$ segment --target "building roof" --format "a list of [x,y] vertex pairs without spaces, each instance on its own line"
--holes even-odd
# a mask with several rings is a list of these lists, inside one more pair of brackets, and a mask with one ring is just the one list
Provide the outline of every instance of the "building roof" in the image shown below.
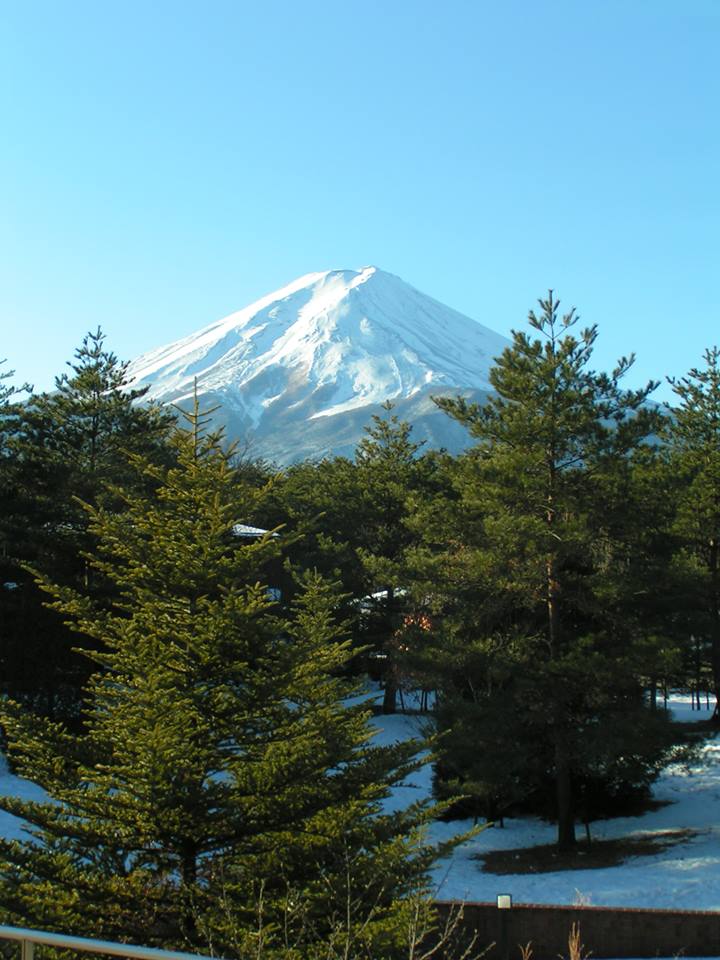
[[[269,534],[271,532],[263,528],[252,526],[246,524],[238,523],[233,526],[232,531],[235,536],[250,539],[258,539]],[[272,537],[278,537],[279,535],[276,531],[271,534]]]

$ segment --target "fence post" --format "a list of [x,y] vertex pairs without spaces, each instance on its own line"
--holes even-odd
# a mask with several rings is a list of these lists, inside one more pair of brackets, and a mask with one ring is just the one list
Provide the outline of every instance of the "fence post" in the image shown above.
[[499,894],[497,897],[498,916],[500,921],[499,938],[499,949],[502,960],[509,960],[509,943],[508,941],[509,933],[508,929],[510,918],[509,912],[512,908],[512,896],[509,894]]

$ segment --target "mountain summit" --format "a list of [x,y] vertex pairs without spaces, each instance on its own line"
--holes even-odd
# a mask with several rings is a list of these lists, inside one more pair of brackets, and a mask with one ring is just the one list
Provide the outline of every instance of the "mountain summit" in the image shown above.
[[441,446],[457,447],[457,442],[446,441],[424,422],[430,417],[453,433],[452,424],[430,403],[430,394],[487,391],[489,367],[509,341],[500,335],[422,293],[395,276],[371,266],[356,270],[340,270],[309,274],[188,337],[138,357],[128,368],[133,387],[149,386],[148,399],[182,404],[192,396],[196,380],[201,400],[222,405],[221,417],[232,437],[251,443],[252,453],[285,462],[305,456],[351,453],[370,417],[385,400],[393,400],[400,415],[417,424],[417,435]]

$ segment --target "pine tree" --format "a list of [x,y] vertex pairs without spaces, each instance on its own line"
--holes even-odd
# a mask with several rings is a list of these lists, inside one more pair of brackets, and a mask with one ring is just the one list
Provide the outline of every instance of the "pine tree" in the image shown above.
[[[640,648],[621,615],[619,581],[633,561],[631,539],[618,521],[621,501],[613,495],[619,475],[658,424],[658,417],[643,404],[655,384],[635,391],[621,391],[619,383],[633,361],[623,357],[611,375],[596,373],[589,366],[597,331],[594,326],[574,336],[575,310],[559,317],[559,302],[551,293],[528,318],[536,339],[518,331],[489,376],[495,391],[484,406],[470,405],[462,399],[437,400],[442,409],[468,426],[478,445],[463,459],[458,481],[470,516],[471,550],[456,550],[456,562],[471,570],[467,580],[476,584],[475,602],[457,614],[461,631],[481,630],[472,640],[487,649],[489,640],[501,641],[504,677],[485,674],[484,683],[514,703],[525,724],[525,738],[531,737],[553,776],[559,847],[570,848],[575,844],[574,818],[578,810],[578,788],[582,782],[611,775],[623,753],[622,738],[644,720],[639,690]],[[640,777],[652,776],[662,748],[655,747]]]
[[693,368],[684,378],[669,381],[679,402],[672,409],[666,432],[670,450],[669,471],[678,482],[674,501],[677,508],[674,530],[679,540],[676,564],[684,573],[686,596],[691,597],[694,609],[686,623],[687,633],[709,640],[711,666],[716,705],[713,721],[720,724],[720,548],[720,348],[714,347],[704,351],[704,368]]
[[50,802],[37,804],[2,797],[0,805],[32,824],[32,841],[1,842],[0,904],[6,921],[84,935],[247,956],[311,956],[322,948],[324,956],[398,957],[409,900],[420,889],[432,854],[417,834],[428,813],[421,804],[393,814],[382,813],[382,799],[416,764],[414,742],[378,748],[368,744],[367,712],[344,704],[351,688],[339,677],[351,650],[335,620],[336,593],[316,574],[304,575],[295,603],[287,610],[271,599],[263,571],[282,551],[282,539],[269,534],[249,543],[232,535],[246,499],[217,436],[205,434],[197,410],[173,439],[176,465],[168,468],[133,458],[156,492],[113,491],[124,503],[124,511],[85,505],[98,546],[89,557],[90,570],[117,586],[109,603],[43,579],[58,611],[73,621],[95,670],[87,689],[86,730],[79,735],[10,703],[2,704],[2,721],[17,769],[46,788]]

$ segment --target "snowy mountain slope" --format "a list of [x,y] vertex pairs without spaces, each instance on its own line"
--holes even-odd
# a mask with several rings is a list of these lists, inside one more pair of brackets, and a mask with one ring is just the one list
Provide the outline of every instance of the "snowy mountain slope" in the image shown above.
[[357,271],[345,270],[309,274],[190,336],[137,358],[129,367],[133,387],[149,386],[148,399],[181,404],[192,396],[195,380],[202,400],[222,405],[219,415],[232,437],[252,442],[253,452],[284,462],[302,457],[352,451],[372,413],[388,398],[398,405],[398,413],[418,425],[418,437],[455,449],[464,442],[464,434],[431,404],[430,394],[487,391],[489,368],[508,343],[505,338],[420,292],[397,277],[371,266]]

